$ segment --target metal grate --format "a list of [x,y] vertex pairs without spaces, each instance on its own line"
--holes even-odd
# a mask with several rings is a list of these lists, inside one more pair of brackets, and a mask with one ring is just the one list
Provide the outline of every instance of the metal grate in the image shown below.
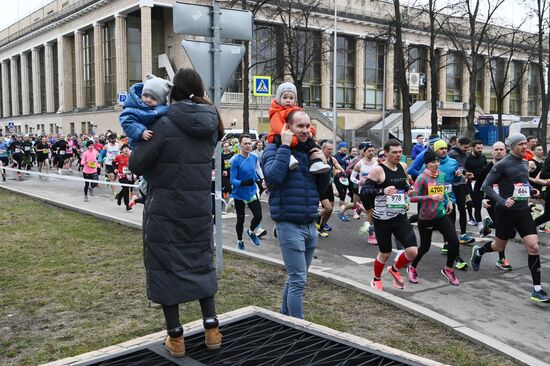
[[368,366],[372,365],[383,366],[415,365],[397,357],[382,354],[378,351],[361,349],[342,343],[257,315],[253,315],[247,318],[222,326],[223,342],[221,350],[214,352],[207,351],[204,342],[204,332],[185,338],[187,357],[179,359],[173,359],[164,351],[161,341],[148,345],[138,351],[121,355],[116,355],[112,358],[84,364],[90,366],[121,366],[134,365],[145,366],[200,365],[207,366],[304,366],[308,365],[323,366]]

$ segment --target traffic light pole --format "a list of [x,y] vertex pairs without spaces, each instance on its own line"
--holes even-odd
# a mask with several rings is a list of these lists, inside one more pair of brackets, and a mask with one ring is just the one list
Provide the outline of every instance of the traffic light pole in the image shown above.
[[[221,88],[219,67],[220,63],[221,45],[220,22],[220,17],[221,11],[220,6],[217,0],[212,0],[212,47],[213,69],[213,101],[220,114],[221,106]],[[219,141],[216,146],[215,153],[215,202],[216,248],[217,274],[221,275],[223,271],[223,256],[222,233],[222,203],[221,201],[223,197],[221,179],[222,172],[221,165],[221,144]]]

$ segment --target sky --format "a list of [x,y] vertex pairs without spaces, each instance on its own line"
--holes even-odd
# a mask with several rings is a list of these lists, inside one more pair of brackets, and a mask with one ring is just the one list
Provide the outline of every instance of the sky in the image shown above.
[[[0,30],[4,29],[15,22],[16,20],[24,17],[36,10],[51,2],[53,0],[17,0],[13,1],[9,0],[1,0],[2,6],[0,14]],[[528,1],[532,2],[535,0],[506,0],[498,13],[500,19],[499,23],[506,23],[516,25],[521,23],[527,13],[526,6],[521,4],[521,2]],[[534,32],[536,31],[536,23],[532,22],[524,25],[523,29],[527,31]],[[413,4],[419,0],[402,0],[402,5],[407,3]]]

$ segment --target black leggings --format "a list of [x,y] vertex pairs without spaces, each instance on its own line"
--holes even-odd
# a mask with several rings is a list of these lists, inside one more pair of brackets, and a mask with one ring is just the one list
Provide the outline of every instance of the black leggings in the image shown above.
[[[88,194],[88,190],[91,184],[91,188],[93,188],[97,187],[98,184],[96,183],[91,183],[86,181],[84,187],[84,195],[87,196]],[[94,180],[98,180],[98,176],[97,173],[90,174],[84,173],[83,174],[84,179]]]
[[483,192],[479,190],[475,189],[471,192],[472,204],[474,211],[474,213],[473,217],[478,223],[483,221],[482,220],[481,212],[482,206]]
[[[121,196],[127,208],[129,206],[129,203],[130,187],[126,187],[125,186],[121,187],[121,191],[118,194],[120,198]],[[119,183],[126,184],[134,184],[134,180],[129,180],[125,177],[123,178],[119,178]]]
[[458,208],[459,214],[459,222],[461,235],[466,233],[467,214],[466,209],[466,203],[467,187],[464,183],[463,185],[454,186],[454,191],[456,200],[456,204],[454,205],[453,210],[449,215],[451,222],[455,226],[456,218],[456,212]]
[[547,189],[546,191],[544,205],[544,211],[542,215],[538,217],[534,220],[535,224],[537,227],[549,221],[550,221],[550,190]]
[[431,220],[418,220],[418,227],[420,239],[420,246],[418,249],[418,253],[411,265],[416,268],[421,259],[430,249],[433,230],[438,230],[443,236],[445,242],[448,243],[448,251],[446,263],[447,267],[451,268],[459,254],[459,243],[454,226],[449,219],[447,215],[443,216],[443,217]]
[[[162,305],[162,307],[166,323],[166,329],[170,330],[181,326],[179,315],[179,304],[173,305]],[[215,305],[214,296],[210,296],[212,297],[204,298],[199,300],[202,313],[203,319],[214,318],[216,317],[216,312]]]
[[[245,201],[235,199],[234,201],[236,213],[237,214],[236,229],[238,240],[242,240],[242,236],[244,227],[245,215]],[[249,208],[253,215],[250,225],[250,230],[253,231],[258,227],[262,220],[262,216],[261,205],[259,199],[257,199],[247,204]]]

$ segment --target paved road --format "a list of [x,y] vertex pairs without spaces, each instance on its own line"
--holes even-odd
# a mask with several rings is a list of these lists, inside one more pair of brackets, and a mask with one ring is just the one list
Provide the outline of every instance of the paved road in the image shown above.
[[[496,269],[495,264],[498,257],[495,253],[484,256],[480,272],[456,272],[462,284],[458,287],[451,286],[439,272],[445,260],[437,246],[443,241],[440,235],[434,233],[432,250],[423,258],[418,270],[420,283],[416,285],[407,283],[404,291],[393,288],[388,274],[383,278],[386,291],[404,298],[454,319],[478,331],[550,363],[550,304],[534,304],[529,299],[531,279],[527,266],[526,250],[517,241],[508,243],[507,254],[515,270],[505,273]],[[317,269],[365,283],[369,282],[373,274],[372,261],[378,249],[367,244],[366,239],[357,233],[362,221],[341,222],[335,215],[330,220],[333,230],[328,238],[319,238],[319,245],[312,265]],[[42,180],[31,176],[17,182],[9,172],[8,181],[0,185],[14,188],[46,198],[51,198],[89,210],[117,216],[126,221],[141,224],[142,206],[138,205],[130,212],[125,211],[124,206],[118,207],[109,188],[100,186],[88,203],[83,202],[82,183],[55,179]],[[269,217],[267,203],[263,202],[264,219],[262,226],[270,232],[258,248],[254,247],[245,235],[246,250],[281,260],[278,244],[271,234],[273,223]],[[550,290],[550,234],[540,234],[543,284]],[[236,240],[234,214],[223,214],[224,245],[233,246]],[[471,247],[461,246],[461,253],[464,258],[470,258]],[[478,239],[479,243],[488,239]]]

